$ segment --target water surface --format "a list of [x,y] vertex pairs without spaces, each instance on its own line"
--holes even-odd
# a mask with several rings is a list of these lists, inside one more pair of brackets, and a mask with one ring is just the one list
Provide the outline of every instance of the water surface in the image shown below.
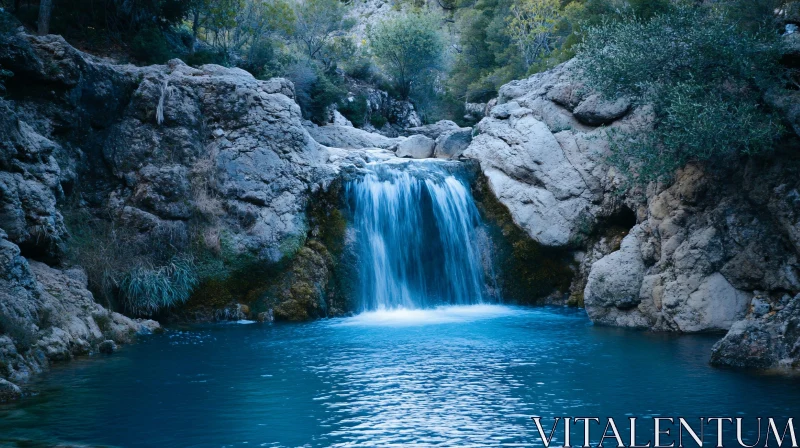
[[487,305],[384,312],[301,324],[249,325],[222,324],[150,336],[110,356],[99,356],[56,367],[37,386],[41,394],[0,409],[0,439],[56,440],[133,447],[310,446],[542,446],[530,416],[681,416],[796,416],[800,407],[800,386],[796,379],[715,369],[708,366],[709,350],[717,337],[665,335],[592,326],[583,311],[557,308],[521,308]]

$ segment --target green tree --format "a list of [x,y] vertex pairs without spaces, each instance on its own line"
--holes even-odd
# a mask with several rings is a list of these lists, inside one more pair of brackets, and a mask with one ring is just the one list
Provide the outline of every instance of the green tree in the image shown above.
[[369,31],[369,44],[372,51],[375,56],[394,81],[399,95],[405,99],[409,98],[415,83],[420,82],[434,70],[441,68],[444,48],[444,40],[439,30],[441,26],[441,20],[433,14],[411,13],[381,22],[375,27]]

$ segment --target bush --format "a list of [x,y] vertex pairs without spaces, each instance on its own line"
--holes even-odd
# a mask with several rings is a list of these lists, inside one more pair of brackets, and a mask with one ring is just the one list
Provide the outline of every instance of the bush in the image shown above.
[[388,122],[387,118],[382,115],[378,114],[377,114],[370,116],[370,124],[377,129],[381,129]]
[[155,27],[147,27],[138,32],[132,41],[130,47],[131,55],[136,59],[146,64],[159,64],[168,61],[173,55],[171,50],[162,30]]
[[782,131],[777,119],[761,104],[761,91],[774,84],[778,57],[777,38],[740,32],[725,15],[703,8],[680,7],[668,14],[661,14],[648,21],[632,18],[614,22],[608,21],[586,30],[584,42],[578,46],[578,63],[589,86],[610,98],[629,96],[635,103],[652,105],[655,118],[653,132],[647,135],[617,135],[613,147],[615,153],[612,159],[620,168],[643,181],[669,178],[677,168],[690,161],[719,163],[731,160],[738,154],[753,154],[769,150]]
[[223,51],[207,49],[199,50],[187,55],[185,58],[185,62],[189,65],[196,67],[207,64],[228,65],[228,59],[226,55]]
[[331,75],[327,74],[317,67],[313,61],[295,63],[287,69],[286,77],[294,83],[296,99],[301,108],[304,118],[309,119],[318,124],[323,124],[327,122],[328,118],[327,114],[330,106],[342,101],[347,92],[330,79]]
[[121,297],[125,308],[129,313],[136,315],[151,315],[160,310],[169,308],[187,301],[198,282],[195,264],[191,257],[183,256],[176,256],[165,265],[156,267],[148,266],[140,266],[131,270],[121,283],[120,288]]
[[338,104],[338,109],[340,113],[354,124],[354,126],[359,127],[363,126],[366,122],[368,113],[367,100],[366,96],[362,94],[358,94],[352,100],[346,99]]

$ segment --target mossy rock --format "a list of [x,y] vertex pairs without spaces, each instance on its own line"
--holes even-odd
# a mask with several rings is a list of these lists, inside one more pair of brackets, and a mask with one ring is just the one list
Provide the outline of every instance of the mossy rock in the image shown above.
[[336,180],[328,189],[312,194],[306,212],[308,233],[295,241],[299,243],[278,263],[260,261],[247,255],[232,256],[230,251],[223,250],[219,256],[208,256],[204,263],[210,268],[205,270],[206,275],[185,305],[174,314],[195,319],[199,316],[213,316],[213,311],[227,308],[232,304],[241,303],[250,307],[250,315],[257,315],[272,309],[277,320],[299,321],[334,315],[341,315],[348,311],[351,303],[343,287],[351,282],[343,277],[349,275],[354,271],[340,261],[344,252],[344,241],[348,223],[342,208],[342,183]]
[[[524,304],[538,304],[555,292],[566,293],[575,274],[571,266],[571,257],[568,249],[551,248],[541,245],[528,236],[520,227],[515,224],[509,210],[497,200],[491,191],[486,178],[478,172],[472,185],[473,196],[486,225],[495,249],[493,256],[496,269],[496,278],[503,300]],[[477,165],[473,168],[478,171]]]

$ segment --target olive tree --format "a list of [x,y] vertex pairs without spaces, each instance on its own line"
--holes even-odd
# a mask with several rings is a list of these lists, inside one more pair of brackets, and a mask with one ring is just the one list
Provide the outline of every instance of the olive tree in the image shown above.
[[441,20],[432,14],[411,13],[381,22],[369,31],[369,43],[371,51],[380,63],[395,82],[398,92],[402,98],[407,99],[416,83],[429,76],[430,72],[440,68],[444,52],[444,39],[440,32]]
[[770,150],[782,131],[780,122],[763,102],[763,92],[774,86],[779,56],[777,35],[742,32],[730,18],[714,9],[684,6],[646,21],[636,18],[605,22],[585,30],[583,43],[578,46],[577,63],[588,85],[610,98],[626,96],[638,104],[652,106],[654,115],[653,131],[645,134],[619,135],[614,140],[612,160],[621,168],[643,181],[670,178],[678,168],[689,162],[720,164],[748,155]]

